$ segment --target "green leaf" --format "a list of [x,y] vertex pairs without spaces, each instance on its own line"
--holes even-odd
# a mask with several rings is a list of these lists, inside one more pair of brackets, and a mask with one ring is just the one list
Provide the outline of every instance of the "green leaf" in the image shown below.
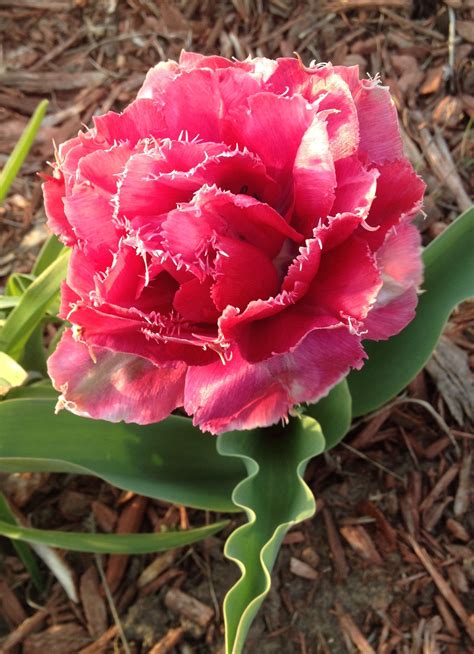
[[0,535],[16,540],[74,551],[107,554],[142,554],[159,552],[184,546],[206,538],[216,533],[228,524],[228,521],[222,521],[203,527],[181,531],[144,534],[112,534],[52,531],[21,527],[2,520],[0,520]]
[[[8,393],[7,400],[28,398],[26,399],[53,399],[57,400],[58,396],[58,392],[53,387],[49,379],[45,379],[38,382],[23,386],[12,388]],[[0,435],[1,433],[1,427],[0,429]]]
[[16,359],[20,356],[24,346],[35,329],[40,323],[48,306],[57,294],[62,280],[65,278],[69,256],[68,250],[45,269],[25,291],[20,302],[9,315],[0,331],[0,349]]
[[460,302],[474,295],[474,207],[462,215],[425,249],[423,256],[425,267],[423,287],[424,291],[420,297],[415,319],[398,335],[386,341],[364,343],[369,358],[361,370],[352,372],[348,377],[348,382],[353,404],[353,416],[362,415],[376,409],[398,394],[416,375],[425,365],[436,345],[452,310]]
[[17,306],[17,305],[20,301],[20,297],[18,296],[9,296],[4,295],[0,296],[0,310],[11,309]]
[[28,374],[16,361],[6,354],[0,351],[0,396],[5,395],[10,389],[21,385],[26,381]]
[[4,200],[32,145],[44,116],[48,105],[48,100],[43,100],[38,106],[16,145],[8,160],[0,174],[0,203]]
[[[12,545],[29,573],[33,583],[39,592],[42,592],[44,587],[42,577],[34,554],[26,544],[20,541],[12,540]],[[0,520],[11,525],[16,525],[17,523],[14,515],[10,508],[10,507],[3,494],[0,492]]]
[[250,626],[271,586],[271,571],[284,536],[293,525],[312,516],[315,510],[314,497],[302,477],[308,460],[324,451],[325,445],[323,434],[315,420],[307,415],[292,421],[291,428],[262,430],[257,434],[246,432],[233,432],[221,435],[218,439],[218,451],[226,457],[236,457],[244,462],[247,470],[247,477],[236,486],[233,495],[233,501],[247,513],[248,523],[237,529],[228,539],[225,548],[226,556],[237,563],[242,573],[241,578],[228,593],[224,602],[224,613],[226,628],[226,654],[240,654]]
[[54,401],[42,399],[8,399],[0,403],[0,470],[10,472],[35,471],[64,472],[95,475],[118,487],[151,497],[199,508],[225,512],[238,511],[231,499],[232,490],[244,475],[244,467],[240,461],[219,456],[216,449],[216,437],[204,434],[194,427],[189,419],[175,416],[154,425],[140,426],[135,424],[113,423],[78,417],[64,410],[54,415]]
[[61,254],[66,248],[58,239],[54,234],[51,234],[44,244],[39,253],[32,271],[34,275],[38,276],[40,274],[50,266]]
[[16,297],[21,297],[25,291],[31,284],[35,280],[35,276],[31,274],[19,273],[12,273],[9,277],[6,284],[5,288],[5,292],[7,296]]
[[350,428],[352,416],[352,402],[347,381],[344,379],[330,391],[328,395],[315,404],[307,406],[304,412],[314,418],[321,426],[324,436],[326,444],[325,450],[328,450],[337,445],[344,437]]

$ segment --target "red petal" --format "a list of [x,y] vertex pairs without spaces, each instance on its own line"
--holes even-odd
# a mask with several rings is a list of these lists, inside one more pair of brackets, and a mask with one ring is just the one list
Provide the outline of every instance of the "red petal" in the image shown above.
[[208,277],[202,284],[196,277],[186,283],[182,284],[175,296],[173,304],[175,309],[179,312],[184,319],[194,322],[215,324],[220,314],[211,298],[211,292],[212,280]]
[[222,311],[228,304],[243,310],[250,301],[273,296],[278,291],[278,274],[270,259],[257,248],[245,242],[219,236],[217,240],[218,255],[216,259],[215,269],[217,280],[212,290],[212,298],[218,310]]

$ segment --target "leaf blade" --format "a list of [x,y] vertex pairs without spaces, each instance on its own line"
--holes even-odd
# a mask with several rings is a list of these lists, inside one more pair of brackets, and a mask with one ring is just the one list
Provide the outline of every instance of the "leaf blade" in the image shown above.
[[24,527],[0,520],[0,535],[5,536],[11,539],[73,551],[106,554],[142,554],[159,552],[184,546],[208,537],[216,533],[228,524],[228,521],[221,521],[208,526],[191,529],[180,532],[165,532],[146,534],[108,534],[98,533],[64,532],[53,530],[44,530]]
[[240,462],[222,458],[216,451],[216,437],[201,433],[187,418],[173,416],[155,425],[141,426],[135,424],[113,423],[78,417],[66,411],[54,414],[55,401],[46,399],[8,399],[0,403],[0,470],[12,472],[31,471],[66,472],[95,475],[118,487],[151,497],[198,508],[220,511],[233,512],[238,510],[231,500],[232,489],[244,477],[244,468]]
[[[314,419],[303,415],[295,421],[293,433],[289,434],[287,430],[279,434],[272,430],[264,430],[257,435],[249,435],[245,432],[236,432],[220,435],[217,448],[223,456],[236,457],[244,460],[248,476],[235,487],[233,501],[246,512],[249,521],[230,535],[225,547],[225,555],[239,565],[242,576],[228,593],[224,602],[224,614],[226,626],[226,654],[240,654],[249,628],[270,588],[271,582],[270,574],[284,535],[296,523],[312,516],[315,510],[314,496],[301,477],[309,459],[324,451],[325,444],[321,429]],[[286,490],[283,498],[281,488]]]
[[4,200],[32,145],[49,104],[47,100],[43,100],[39,104],[36,109],[21,136],[0,174],[0,203]]
[[61,255],[44,271],[37,277],[25,291],[18,304],[9,315],[0,331],[0,350],[17,359],[29,338],[41,321],[48,306],[59,290],[61,281],[65,278],[69,256],[69,251]]

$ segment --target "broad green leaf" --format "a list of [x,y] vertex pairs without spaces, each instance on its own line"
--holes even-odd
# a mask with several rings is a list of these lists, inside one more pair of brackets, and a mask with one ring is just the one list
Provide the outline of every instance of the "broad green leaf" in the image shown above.
[[[7,400],[18,399],[46,399],[57,400],[59,394],[53,387],[48,378],[35,383],[11,389],[8,393]],[[1,433],[1,426],[0,428],[0,435]]]
[[154,425],[140,426],[134,424],[112,423],[78,417],[66,411],[54,414],[55,401],[43,399],[8,399],[0,403],[0,470],[11,472],[32,471],[64,472],[95,475],[118,487],[151,497],[199,508],[225,512],[238,511],[231,499],[232,490],[244,476],[244,467],[240,461],[219,456],[216,449],[216,437],[204,434],[194,427],[189,419],[175,416]]
[[462,215],[425,249],[423,256],[425,267],[423,288],[424,292],[420,296],[415,319],[398,335],[386,341],[364,343],[368,356],[368,360],[360,371],[354,371],[348,377],[349,388],[352,398],[354,416],[362,415],[376,409],[398,394],[416,375],[425,365],[436,345],[452,310],[460,302],[474,295],[474,206]]
[[[42,577],[37,562],[36,557],[30,549],[28,545],[20,541],[12,540],[12,545],[29,573],[32,581],[39,592],[42,592],[44,587]],[[0,493],[0,520],[13,525],[17,525],[15,517],[11,510],[9,505],[2,493]]]
[[324,435],[326,445],[324,449],[328,450],[334,447],[342,440],[350,428],[352,416],[351,405],[351,397],[348,386],[347,381],[344,379],[330,391],[328,395],[315,404],[307,406],[304,412],[317,420],[320,425]]
[[50,266],[61,254],[66,248],[58,239],[54,234],[51,234],[44,244],[39,253],[32,271],[34,275],[38,276],[40,274]]
[[53,531],[21,527],[2,520],[0,520],[0,535],[5,536],[13,540],[17,540],[75,551],[108,554],[138,554],[153,553],[181,547],[206,538],[216,533],[228,524],[228,521],[222,521],[203,527],[181,531],[175,531],[146,534],[112,534]]
[[325,445],[323,434],[317,422],[309,416],[303,416],[292,421],[290,429],[263,429],[257,434],[242,431],[223,434],[218,439],[218,450],[224,457],[235,457],[244,461],[248,476],[235,487],[233,501],[247,513],[248,523],[237,529],[228,539],[225,548],[225,555],[238,565],[242,573],[239,580],[228,593],[224,602],[224,613],[226,628],[226,654],[240,654],[250,626],[271,586],[271,571],[284,536],[293,525],[312,516],[315,510],[314,497],[302,477],[308,460],[324,451]]
[[0,396],[4,395],[11,389],[17,386],[21,386],[26,381],[28,374],[16,361],[6,354],[0,351]]
[[4,200],[32,145],[38,130],[45,114],[48,104],[48,100],[43,100],[38,106],[19,140],[0,174],[0,203]]
[[14,358],[18,358],[27,341],[35,329],[40,323],[48,306],[57,294],[61,282],[65,277],[70,252],[66,251],[45,270],[40,274],[24,293],[20,302],[9,315],[0,331],[0,350],[5,352]]

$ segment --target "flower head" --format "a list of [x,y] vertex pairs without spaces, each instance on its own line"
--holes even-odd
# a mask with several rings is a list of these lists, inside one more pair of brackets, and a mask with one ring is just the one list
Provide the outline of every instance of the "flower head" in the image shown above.
[[305,68],[298,59],[249,59],[243,62],[182,52],[179,62],[160,63],[150,71],[136,99],[120,114],[112,112],[94,119],[94,128],[61,145],[53,176],[43,186],[50,228],[73,250],[67,280],[63,285],[61,315],[72,323],[49,362],[50,375],[61,394],[60,404],[78,414],[114,421],[157,422],[181,406],[202,429],[215,433],[270,425],[286,417],[294,404],[316,401],[365,359],[361,339],[385,339],[401,330],[413,317],[421,275],[420,238],[410,220],[420,207],[425,186],[404,157],[395,107],[387,89],[374,80],[359,80],[357,67],[334,67],[328,64]]

